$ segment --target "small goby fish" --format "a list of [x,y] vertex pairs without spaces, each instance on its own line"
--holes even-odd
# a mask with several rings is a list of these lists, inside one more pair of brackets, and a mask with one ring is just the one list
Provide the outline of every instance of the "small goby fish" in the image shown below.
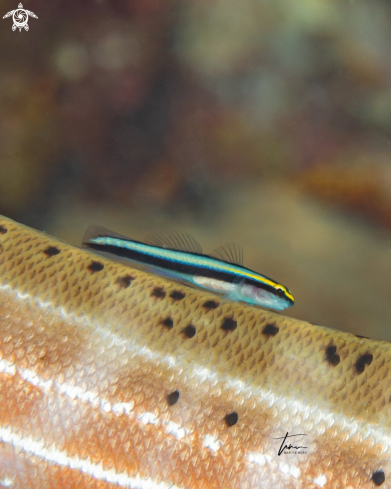
[[212,292],[184,286],[103,258],[0,216],[0,488],[23,489],[368,489],[391,489],[391,343],[360,338],[354,335],[314,325],[239,302],[222,301]]
[[270,278],[242,266],[242,250],[236,245],[230,244],[217,248],[210,256],[203,254],[200,246],[189,234],[169,233],[162,235],[150,235],[147,243],[136,241],[101,227],[91,226],[87,231],[83,240],[83,246],[124,258],[136,263],[148,266],[152,270],[174,279],[186,282],[216,292],[224,294],[230,300],[247,302],[251,305],[256,305],[280,311],[294,305],[294,299],[289,289]]

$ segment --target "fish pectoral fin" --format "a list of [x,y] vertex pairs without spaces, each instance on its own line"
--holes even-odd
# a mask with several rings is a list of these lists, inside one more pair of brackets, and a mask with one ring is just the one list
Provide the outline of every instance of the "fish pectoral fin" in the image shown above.
[[224,298],[226,298],[226,299],[234,302],[238,302],[240,300],[235,292],[230,292],[226,294],[224,294]]
[[164,248],[178,251],[182,251],[199,254],[204,254],[201,246],[190,234],[181,232],[171,231],[167,232],[157,233],[152,233],[147,235],[144,241],[147,244]]
[[239,265],[243,265],[243,250],[241,246],[235,243],[228,243],[218,247],[212,252],[210,256],[233,264]]
[[83,245],[87,245],[95,239],[101,237],[108,237],[129,240],[129,238],[125,236],[115,232],[111,231],[104,227],[96,225],[90,225],[87,229],[83,237],[83,242],[82,240]]
[[238,281],[237,279],[237,281],[233,283],[233,285],[232,289],[225,293],[224,296],[226,298],[229,300],[237,302],[241,300],[240,299],[238,292],[238,286],[240,285],[241,281]]

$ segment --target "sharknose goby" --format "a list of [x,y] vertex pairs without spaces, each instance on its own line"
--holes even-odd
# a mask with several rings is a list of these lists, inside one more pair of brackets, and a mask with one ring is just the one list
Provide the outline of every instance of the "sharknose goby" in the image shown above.
[[144,243],[130,239],[101,227],[91,226],[87,231],[83,240],[83,245],[95,250],[108,253],[129,260],[134,263],[148,266],[150,270],[163,274],[171,278],[223,294],[230,300],[241,301],[280,311],[294,305],[294,299],[288,288],[270,278],[244,267],[242,263],[243,255],[240,247],[233,244],[227,244],[216,249],[211,256],[203,254],[200,245],[189,235],[185,233],[169,233],[149,236],[148,243]]

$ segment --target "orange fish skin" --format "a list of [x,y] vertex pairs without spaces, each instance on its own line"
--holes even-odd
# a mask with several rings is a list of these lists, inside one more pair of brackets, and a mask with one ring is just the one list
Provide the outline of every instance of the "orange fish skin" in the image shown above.
[[[304,489],[391,488],[391,343],[362,339],[353,335],[313,325],[239,303],[229,302],[204,291],[192,289],[107,260],[0,216],[0,487],[23,488],[66,488],[207,489],[211,488],[236,489]],[[303,435],[289,440],[294,446],[306,446],[302,454],[278,454],[282,435]]]

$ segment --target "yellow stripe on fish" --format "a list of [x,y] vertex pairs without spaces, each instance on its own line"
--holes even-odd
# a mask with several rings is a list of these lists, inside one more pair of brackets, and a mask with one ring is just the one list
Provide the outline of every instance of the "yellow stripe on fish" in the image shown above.
[[[267,277],[244,267],[242,263],[242,251],[235,245],[228,245],[220,247],[210,256],[203,254],[200,245],[188,234],[171,233],[164,235],[158,235],[158,240],[154,239],[152,244],[135,241],[101,227],[90,227],[84,236],[83,243],[86,247],[102,252],[107,252],[128,260],[136,264],[147,265],[151,271],[163,274],[173,279],[190,283],[217,292],[224,293],[227,298],[278,310],[282,310],[292,306],[294,302],[293,296],[286,287]],[[222,258],[229,258],[230,262]]]

